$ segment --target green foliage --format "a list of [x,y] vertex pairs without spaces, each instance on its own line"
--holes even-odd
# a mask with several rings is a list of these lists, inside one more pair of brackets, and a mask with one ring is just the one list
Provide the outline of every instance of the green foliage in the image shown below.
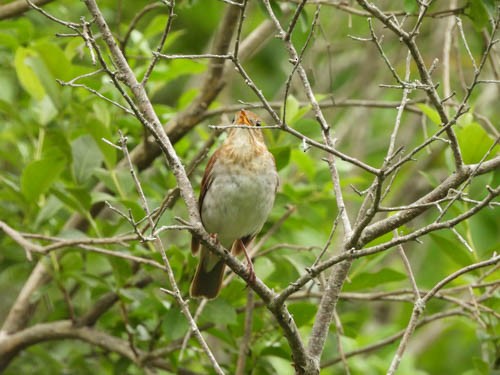
[[466,14],[470,17],[473,22],[474,27],[478,30],[480,30],[489,24],[489,20],[494,13],[495,9],[495,0],[469,0]]
[[[0,220],[21,232],[47,236],[47,240],[28,239],[43,246],[54,236],[66,239],[112,237],[134,233],[129,221],[109,209],[100,210],[107,202],[137,222],[146,216],[121,151],[108,143],[118,144],[118,130],[127,136],[129,151],[143,153],[136,171],[151,209],[159,208],[167,195],[178,184],[162,157],[146,163],[153,146],[140,121],[123,109],[129,106],[107,76],[96,67],[82,38],[54,36],[68,31],[33,10],[21,16],[0,22]],[[28,325],[81,318],[113,293],[117,301],[89,328],[104,333],[145,353],[166,350],[157,358],[167,364],[161,374],[184,372],[214,373],[195,338],[189,336],[190,326],[173,297],[158,288],[170,288],[166,273],[159,268],[84,249],[77,244],[43,255],[32,253],[34,263],[28,262],[20,245],[2,232],[0,236],[0,320],[4,320],[38,259],[43,261],[52,280],[30,297],[38,305]],[[377,168],[383,164],[396,115],[396,109],[342,106],[343,99],[401,101],[401,91],[377,87],[393,80],[373,46],[349,39],[346,35],[369,36],[366,19],[325,6],[320,16],[320,25],[302,59],[317,99],[322,104],[336,149]],[[325,249],[320,262],[338,254],[344,238],[341,224],[325,247],[339,212],[325,151],[305,147],[301,140],[278,130],[265,130],[266,141],[275,158],[281,181],[275,206],[262,232],[267,233],[293,205],[293,211],[267,240],[254,262],[257,276],[277,293],[303,275]],[[336,309],[342,325],[342,333],[332,324],[322,362],[338,358],[337,333],[346,352],[370,346],[405,328],[411,313],[413,294],[404,294],[406,300],[398,301],[399,291],[412,288],[398,252],[393,249],[355,261],[343,290],[352,297],[342,297]],[[499,311],[499,300],[484,302],[485,309],[475,309],[422,326],[412,337],[416,349],[406,353],[399,371],[403,374],[488,374],[498,345],[498,323],[491,311]],[[490,257],[500,248],[498,213],[488,207],[455,229],[474,251],[470,252],[454,232],[440,231],[403,245],[419,287],[426,290],[459,268]],[[29,346],[5,369],[4,374],[145,374],[142,363],[73,337]],[[247,290],[245,283],[236,276],[215,300],[207,302],[197,322],[226,373],[234,373],[244,331]],[[167,123],[192,104],[208,71],[209,59],[160,59],[145,85],[160,121]],[[409,205],[452,174],[454,168],[442,146],[436,141],[413,156],[417,161],[403,164],[384,197],[383,206]],[[161,53],[207,53],[226,6],[222,1],[177,1],[176,18]],[[290,348],[277,323],[256,296],[245,374],[294,374]],[[474,164],[497,157],[500,148],[483,118],[497,126],[500,114],[496,99],[474,94],[470,100],[470,114],[463,115],[454,127],[465,164]],[[242,64],[268,99],[277,101],[283,116],[284,84],[293,67],[281,41],[273,37]],[[125,50],[129,63],[140,81],[145,75],[169,17],[163,5],[147,13],[130,34]],[[441,128],[442,122],[435,108],[421,101],[404,113],[396,142],[403,156]],[[189,251],[190,235],[185,231],[164,231],[161,236],[178,285],[186,299],[197,260]],[[286,102],[285,123],[305,136],[323,142],[321,131],[295,73]],[[487,29],[496,5],[493,0],[458,2],[465,8],[464,26],[475,57],[481,55],[484,41],[480,30]],[[304,340],[309,337],[327,272],[303,288],[311,293],[286,302]],[[365,196],[358,194],[370,186],[374,177],[342,159],[336,159],[346,206],[353,217]],[[132,20],[150,1],[121,2],[103,0],[98,2],[118,42],[123,42]],[[207,125],[222,123],[221,117],[208,117],[174,143],[183,165],[190,164],[213,131]],[[348,360],[352,374],[385,374],[399,341]],[[258,101],[241,77],[230,71],[220,96],[208,106],[211,111],[242,102]],[[424,47],[426,62],[442,56],[436,33],[449,19],[425,18],[417,42]],[[94,245],[100,249],[164,262],[150,243],[137,240]],[[80,17],[91,20],[82,2],[60,0],[43,6],[48,12],[61,19],[80,23]],[[464,196],[482,200],[486,194],[485,185],[498,186],[500,171],[477,177],[464,190]],[[406,50],[385,28],[375,30],[388,35],[384,45],[397,71],[404,71]],[[307,38],[316,7],[307,5],[291,38],[301,50]],[[250,3],[241,35],[248,36],[267,16],[261,2]],[[177,224],[176,217],[188,217],[181,200],[164,212],[157,226]],[[397,229],[400,236],[433,222],[438,213],[435,209]],[[485,275],[485,282],[498,282],[498,276],[480,269],[452,282],[452,286],[465,286]],[[424,317],[461,306],[434,298],[428,305]],[[405,22],[412,23],[418,10],[418,1],[406,0],[400,4],[385,2],[390,9],[398,6],[411,15]],[[474,203],[460,202],[448,210],[443,220],[465,213]],[[395,293],[395,301],[355,298],[373,293]],[[281,9],[281,1],[270,1],[282,23],[287,26],[291,16]],[[198,190],[205,161],[189,177]],[[342,363],[325,367],[321,374],[343,374]],[[373,246],[393,239],[391,231],[366,245]],[[485,292],[483,286],[458,295],[464,299]],[[452,87],[460,89],[460,76],[452,75]],[[201,302],[190,300],[188,306],[194,314]],[[412,90],[410,99],[423,99],[424,93]],[[434,1],[429,11],[439,11],[444,6]],[[264,111],[257,110],[269,125],[274,125]],[[468,55],[459,49],[460,61],[469,61]],[[114,72],[115,68],[107,53],[102,54]],[[420,125],[424,116],[429,120],[425,130]],[[373,221],[395,213],[379,213]],[[412,65],[411,79],[418,77],[416,68]],[[105,44],[98,38],[99,47],[105,52]],[[465,63],[467,80],[472,75]]]
[[417,106],[434,124],[439,125],[441,124],[441,120],[437,111],[434,109],[425,104],[419,103],[418,102]]
[[457,136],[462,154],[465,163],[470,164],[479,163],[482,159],[487,160],[491,159],[499,153],[500,147],[489,135],[484,129],[483,127],[476,122],[469,122],[458,126]]

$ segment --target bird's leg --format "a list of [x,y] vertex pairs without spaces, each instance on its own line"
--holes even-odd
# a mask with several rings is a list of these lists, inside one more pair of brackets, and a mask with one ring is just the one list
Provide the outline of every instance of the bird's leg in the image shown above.
[[247,271],[249,279],[249,283],[254,283],[256,279],[256,275],[254,270],[253,263],[247,251],[245,244],[240,239],[241,243],[241,247],[244,253],[245,257],[247,261]]
[[217,244],[220,244],[218,237],[218,234],[216,233],[209,233],[210,238]]

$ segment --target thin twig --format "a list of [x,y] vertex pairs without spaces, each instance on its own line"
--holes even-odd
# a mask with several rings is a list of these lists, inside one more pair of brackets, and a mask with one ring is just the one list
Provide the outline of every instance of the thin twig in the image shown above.
[[248,357],[248,353],[250,349],[250,343],[252,336],[253,310],[254,312],[254,292],[250,289],[248,289],[247,296],[247,301],[245,310],[244,333],[240,343],[235,373],[237,375],[243,375],[247,372],[245,370],[246,358]]
[[[168,5],[169,9],[168,21],[163,32],[159,43],[156,50],[157,53],[160,53],[163,48],[167,38],[169,34],[173,23],[174,15],[175,0],[170,0]],[[151,62],[147,68],[141,83],[142,86],[146,86],[150,76],[159,59],[158,55],[153,54],[153,58]]]
[[476,263],[465,267],[455,272],[439,282],[424,296],[416,301],[408,324],[402,337],[398,348],[394,356],[390,366],[387,372],[388,375],[392,375],[396,372],[407,346],[410,338],[417,326],[418,321],[425,308],[425,305],[429,299],[433,297],[443,286],[462,275],[473,270],[497,264],[500,260],[500,256],[496,256],[486,261]]

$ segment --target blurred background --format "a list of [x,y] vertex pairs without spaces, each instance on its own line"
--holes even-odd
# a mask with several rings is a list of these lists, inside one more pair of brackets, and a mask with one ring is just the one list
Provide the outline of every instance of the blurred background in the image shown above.
[[[109,78],[94,65],[86,44],[69,29],[34,10],[12,16],[2,16],[6,1],[0,4],[0,219],[18,231],[43,235],[41,244],[50,243],[50,237],[110,237],[133,232],[129,222],[102,205],[104,201],[139,220],[145,216],[128,170],[119,164],[122,154],[101,139],[117,143],[119,129],[128,137],[128,148],[139,155],[154,147],[138,120],[117,106],[97,96],[96,92],[112,101],[127,106]],[[297,51],[304,47],[303,64],[340,151],[378,169],[384,161],[403,90],[380,86],[398,84],[371,38],[367,14],[353,1],[317,1],[307,3],[291,36]],[[180,348],[189,326],[173,299],[158,290],[168,282],[162,270],[82,250],[76,246],[42,258],[51,282],[42,284],[29,298],[35,308],[28,318],[29,325],[81,317],[103,296],[113,292],[118,301],[95,321],[95,328],[156,355],[168,364],[157,373],[211,373],[210,364],[192,337],[185,348]],[[266,141],[277,162],[281,183],[274,209],[262,233],[273,230],[255,258],[257,276],[277,292],[306,272],[327,244],[338,211],[324,151],[313,148],[304,153],[301,140],[280,130],[265,130]],[[498,286],[498,274],[479,270],[454,281],[449,287],[463,287],[450,298],[434,298],[427,306],[422,326],[415,333],[400,367],[400,374],[491,374],[498,358],[498,299],[485,299],[479,309],[464,308],[459,301],[494,290],[470,287],[479,280]],[[389,251],[355,261],[337,309],[342,328],[340,338],[345,354],[382,342],[381,346],[347,359],[352,374],[385,374],[399,341],[383,342],[406,327],[413,305],[410,283],[398,253]],[[222,90],[189,128],[175,134],[176,118],[197,98],[209,68],[210,59],[160,59],[146,85],[158,116],[175,135],[172,139],[184,165],[190,165],[215,132],[209,125],[228,124],[236,110],[247,106],[262,116],[267,125],[275,125],[241,75],[227,62]],[[442,98],[455,94],[445,103],[452,116],[474,77],[474,67],[456,25],[458,16],[475,63],[479,65],[489,39],[497,3],[490,1],[433,1],[415,39],[427,66],[435,65],[432,77]],[[291,79],[287,96],[287,82],[293,67],[283,43],[272,30],[258,33],[269,18],[261,2],[250,1],[241,33],[242,44],[253,31],[259,37],[241,63],[255,84],[281,114],[286,101],[285,122],[304,135],[321,142],[321,132],[296,73]],[[405,246],[419,288],[427,290],[460,267],[491,257],[499,248],[498,211],[488,207],[455,228],[467,244],[451,231],[439,231]],[[143,374],[153,370],[94,345],[75,340],[57,340],[27,347],[5,370],[4,374],[124,374]],[[98,4],[139,80],[143,77],[165,29],[169,10],[163,2],[104,0]],[[226,373],[233,373],[242,336],[246,295],[244,282],[236,277],[216,300],[208,302],[198,321]],[[471,164],[496,156],[500,113],[498,84],[478,84],[467,101],[468,112],[460,118],[455,128],[465,162]],[[229,6],[222,1],[176,1],[172,26],[161,53],[170,54],[211,53],[214,37]],[[453,172],[453,163],[446,142],[436,141],[415,155],[415,160],[403,165],[381,205],[385,207],[406,206],[425,194]],[[257,302],[246,369],[249,374],[293,374],[288,345],[275,321]],[[24,252],[11,238],[0,232],[0,322],[4,320],[37,262],[27,260]],[[395,144],[404,156],[439,130],[439,117],[422,90],[411,90]],[[158,208],[177,183],[162,157],[138,158],[139,177],[151,208]],[[163,238],[179,287],[186,294],[197,261],[189,252],[189,233],[165,232]],[[370,186],[374,176],[348,163],[337,161],[348,212],[353,221],[364,197],[358,194]],[[287,304],[305,339],[309,335],[324,280],[310,285]],[[372,19],[373,30],[395,71],[404,78],[408,50],[402,42],[379,22]],[[92,21],[82,1],[56,0],[42,6],[50,14],[66,22]],[[409,30],[419,12],[416,0],[403,2],[377,1],[376,6],[395,15]],[[338,357],[338,330],[333,323],[323,359],[325,375],[346,373]],[[486,197],[485,185],[498,186],[499,171],[476,177],[465,191],[472,200]],[[104,248],[162,261],[149,245],[134,241]],[[496,44],[485,62],[481,79],[499,80],[500,50]],[[272,1],[273,8],[283,25],[288,25],[298,1]],[[164,212],[157,225],[176,224],[175,217],[188,217],[180,199]],[[432,222],[440,214],[434,208],[397,231],[407,233]],[[340,227],[334,234],[323,259],[338,254],[343,236]],[[206,159],[202,160],[189,177],[198,190]],[[454,217],[471,207],[465,202],[457,202],[444,218]],[[96,28],[92,28],[105,59],[113,67]],[[315,11],[321,3],[320,15],[306,47]],[[420,80],[415,63],[410,64],[410,81]],[[224,139],[224,134],[214,139],[212,150]],[[85,74],[72,84],[85,86],[73,87],[63,84]],[[390,240],[389,233],[372,244]],[[189,302],[194,313],[200,301]]]

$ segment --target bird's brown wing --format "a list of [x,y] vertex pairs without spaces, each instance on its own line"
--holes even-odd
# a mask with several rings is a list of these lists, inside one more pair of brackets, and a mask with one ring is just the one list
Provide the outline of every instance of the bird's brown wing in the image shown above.
[[[199,198],[198,202],[198,206],[202,222],[203,224],[202,209],[203,201],[205,196],[213,181],[213,175],[212,173],[213,167],[220,151],[218,148],[214,153],[209,160],[205,169],[204,174],[202,178]],[[194,236],[193,235],[191,243],[191,250],[194,255],[199,251],[200,243],[199,239]]]

